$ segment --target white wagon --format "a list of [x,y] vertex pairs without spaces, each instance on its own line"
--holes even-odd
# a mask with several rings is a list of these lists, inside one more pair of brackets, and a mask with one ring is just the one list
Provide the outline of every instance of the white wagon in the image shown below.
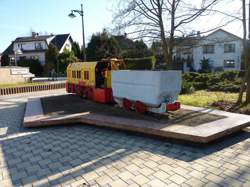
[[176,110],[180,108],[180,103],[176,100],[178,100],[178,96],[181,90],[181,71],[144,71],[124,70],[119,71],[112,71],[112,87],[114,99],[120,106],[127,109],[131,108],[141,113],[146,111],[150,111],[156,113],[164,113],[169,110]]

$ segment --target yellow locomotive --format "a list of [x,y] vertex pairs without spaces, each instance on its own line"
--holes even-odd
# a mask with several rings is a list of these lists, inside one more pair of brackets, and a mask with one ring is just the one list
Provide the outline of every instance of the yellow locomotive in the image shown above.
[[66,91],[69,93],[74,93],[84,98],[87,98],[94,101],[102,103],[110,103],[114,102],[113,98],[111,80],[111,70],[127,69],[123,61],[124,60],[116,59],[104,59],[100,61],[90,62],[81,62],[69,64],[67,68],[67,74]]

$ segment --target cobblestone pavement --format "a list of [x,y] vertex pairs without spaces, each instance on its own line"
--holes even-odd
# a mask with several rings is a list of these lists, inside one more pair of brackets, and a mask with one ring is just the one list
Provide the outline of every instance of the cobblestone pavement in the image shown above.
[[[24,94],[20,96],[6,96],[0,98],[0,186],[110,186],[154,186],[158,187],[163,186],[241,186],[250,187],[250,129],[245,129],[245,131],[208,146],[199,146],[178,144],[169,141],[105,129],[81,125],[63,126],[33,129],[26,129],[21,127],[25,107],[25,103],[29,94]],[[56,91],[32,93],[33,96],[40,96],[61,93],[65,93],[61,90]]]

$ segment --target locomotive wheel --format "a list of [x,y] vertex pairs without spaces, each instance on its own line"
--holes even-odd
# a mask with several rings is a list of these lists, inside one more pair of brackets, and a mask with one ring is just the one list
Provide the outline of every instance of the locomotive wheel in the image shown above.
[[133,105],[131,101],[125,98],[124,100],[123,98],[123,106],[126,110],[130,110],[132,106]]
[[82,91],[80,91],[79,95],[81,99],[84,99],[85,97],[84,92]]
[[143,102],[137,101],[135,103],[135,108],[136,112],[141,113],[139,114],[144,114],[146,112],[147,108],[145,105],[146,104],[141,103]]
[[72,93],[71,86],[71,84],[68,88],[68,93]]

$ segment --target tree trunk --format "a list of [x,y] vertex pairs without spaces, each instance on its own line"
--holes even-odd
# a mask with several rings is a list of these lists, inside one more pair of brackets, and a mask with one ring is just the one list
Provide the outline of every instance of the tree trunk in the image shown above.
[[159,0],[158,1],[158,17],[159,21],[160,33],[161,40],[162,42],[163,54],[166,65],[166,70],[171,69],[171,61],[169,61],[169,48],[167,38],[166,38],[164,25],[162,17],[162,7],[160,7],[160,3]]
[[242,103],[243,98],[243,94],[245,90],[245,84],[247,81],[247,92],[248,104],[250,101],[250,85],[249,72],[248,63],[248,59],[247,54],[248,56],[247,47],[247,41],[246,37],[247,37],[246,18],[246,7],[245,0],[242,0],[243,18],[242,20],[243,24],[243,46],[244,60],[243,58],[245,69],[245,75],[242,81],[242,83],[240,91],[236,105]]
[[170,31],[169,46],[168,56],[169,64],[171,64],[172,69],[173,67],[172,68],[173,53],[173,49],[175,44],[174,41],[175,24],[175,12],[176,0],[172,0],[171,11],[171,26]]
[[[247,69],[247,82],[246,97],[246,104],[249,104],[250,102],[250,73],[249,58],[249,53],[248,42],[249,41],[245,40],[245,61]],[[250,39],[250,0],[249,1],[249,6],[248,4],[249,12],[248,26],[248,39]]]

